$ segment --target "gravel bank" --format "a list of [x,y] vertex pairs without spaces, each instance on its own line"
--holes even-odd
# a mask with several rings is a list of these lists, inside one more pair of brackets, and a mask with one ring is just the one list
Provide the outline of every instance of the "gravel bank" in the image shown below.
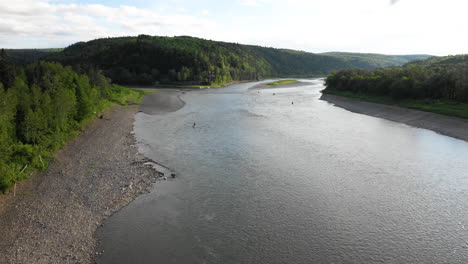
[[427,112],[388,105],[373,103],[350,99],[334,95],[323,94],[320,100],[323,100],[352,112],[368,115],[406,124],[412,126],[431,130],[441,134],[463,140],[468,141],[468,120]]
[[93,121],[81,134],[56,154],[56,159],[44,173],[38,174],[18,185],[16,197],[10,194],[0,196],[0,263],[93,263],[96,252],[95,231],[111,214],[127,204],[140,194],[146,193],[159,176],[157,172],[144,164],[147,160],[137,151],[132,133],[135,112],[138,112],[138,106],[125,107],[118,105],[105,114],[105,118]]
[[140,109],[144,113],[153,115],[162,113],[176,111],[182,108],[186,104],[180,97],[181,92],[176,90],[162,90],[157,93],[151,94],[145,97]]

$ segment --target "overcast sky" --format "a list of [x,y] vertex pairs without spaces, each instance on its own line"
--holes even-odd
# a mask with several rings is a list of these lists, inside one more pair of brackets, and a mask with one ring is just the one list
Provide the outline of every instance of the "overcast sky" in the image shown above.
[[211,0],[104,0],[0,0],[0,48],[36,48],[65,47],[78,41],[84,41],[105,37],[136,35],[141,34],[170,36],[179,35],[189,35],[209,39],[282,48],[288,48],[316,52],[336,51],[367,52],[389,54],[422,54],[443,55],[468,53],[468,17],[466,13],[468,9],[468,1],[464,0]]

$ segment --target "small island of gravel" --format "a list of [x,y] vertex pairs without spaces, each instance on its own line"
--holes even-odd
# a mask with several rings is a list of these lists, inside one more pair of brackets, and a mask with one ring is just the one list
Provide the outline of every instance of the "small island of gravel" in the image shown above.
[[311,85],[311,83],[309,82],[303,82],[295,80],[281,80],[277,81],[268,83],[262,83],[254,86],[249,89],[255,90],[258,89],[268,89],[287,88],[293,88],[298,87]]

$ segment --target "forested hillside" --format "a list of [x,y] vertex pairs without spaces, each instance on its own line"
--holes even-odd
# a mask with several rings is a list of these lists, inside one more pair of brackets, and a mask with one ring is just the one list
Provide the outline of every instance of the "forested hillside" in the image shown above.
[[438,66],[442,66],[450,68],[463,68],[465,64],[468,64],[468,55],[456,55],[454,56],[437,57],[433,57],[423,60],[418,60],[412,61],[407,63],[407,66],[412,65],[427,66],[431,66],[433,67]]
[[121,103],[140,97],[142,93],[111,84],[96,68],[81,68],[78,72],[54,62],[39,62],[23,67],[18,67],[7,58],[6,53],[2,50],[0,54],[0,192],[27,176],[33,171],[45,169],[53,151],[61,147],[67,139],[73,136],[76,132],[88,118],[96,116],[96,112],[102,111],[114,102]]
[[9,59],[10,60],[17,65],[25,65],[33,63],[38,61],[44,58],[48,55],[53,52],[59,52],[63,50],[64,49],[6,49],[5,52]]
[[336,52],[329,52],[327,53],[321,53],[324,55],[335,56],[333,57],[341,58],[353,64],[355,68],[369,69],[373,69],[382,67],[401,66],[409,62],[419,60],[423,60],[432,56],[428,55],[389,55],[366,53],[358,53]]
[[[361,70],[357,69],[347,70],[343,70],[333,73],[327,77],[326,83],[327,87],[325,93],[336,93],[344,95],[348,93],[359,95],[388,97],[395,101],[403,101],[414,100],[411,102],[421,102],[414,104],[415,108],[468,118],[468,108],[466,104],[468,101],[468,55],[459,55],[439,58],[430,58],[426,60],[412,62],[400,67],[395,67],[372,70]],[[373,100],[370,96],[366,98]]]
[[[109,38],[77,43],[67,48],[62,52],[49,55],[48,60],[58,61],[66,65],[87,64],[96,66],[102,69],[107,76],[117,83],[151,85],[158,82],[180,82],[202,84],[224,83],[239,80],[250,80],[262,77],[282,77],[293,76],[302,77],[323,76],[334,70],[350,68],[363,68],[370,69],[386,65],[364,58],[368,55],[350,59],[338,56],[316,54],[298,51],[278,49],[205,40],[191,37],[155,37],[144,35],[136,37]],[[385,61],[382,57],[379,61]]]

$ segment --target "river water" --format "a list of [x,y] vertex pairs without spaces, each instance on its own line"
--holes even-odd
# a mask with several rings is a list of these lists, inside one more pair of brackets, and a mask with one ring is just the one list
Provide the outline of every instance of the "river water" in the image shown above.
[[311,80],[309,86],[293,88],[257,90],[247,89],[254,84],[240,84],[221,89],[188,92],[181,97],[186,103],[185,107],[175,112],[155,115],[137,114],[135,130],[141,149],[146,156],[167,166],[177,172],[178,178],[156,183],[152,192],[142,196],[110,218],[98,234],[105,252],[99,259],[98,263],[468,263],[468,143],[429,131],[347,111],[320,100],[320,90],[324,88],[322,80]]

